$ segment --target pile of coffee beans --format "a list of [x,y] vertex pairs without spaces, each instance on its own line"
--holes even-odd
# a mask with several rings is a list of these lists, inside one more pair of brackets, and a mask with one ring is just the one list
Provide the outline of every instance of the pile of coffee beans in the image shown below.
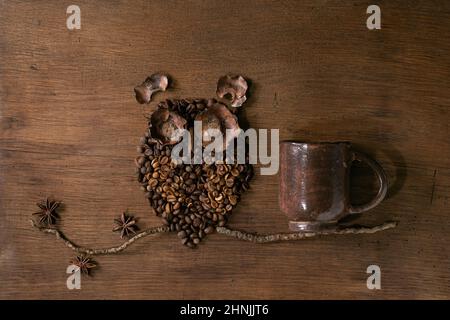
[[[171,154],[172,146],[162,144],[151,136],[151,122],[138,147],[140,155],[136,158],[137,174],[138,180],[151,206],[159,217],[163,219],[164,224],[169,226],[171,231],[177,232],[178,236],[183,244],[192,248],[196,247],[206,236],[214,231],[216,226],[225,226],[233,209],[239,201],[242,193],[249,188],[249,182],[253,175],[253,167],[249,164],[174,164],[171,160]],[[192,128],[195,115],[217,102],[213,99],[207,100],[202,99],[184,100],[167,100],[159,103],[158,108],[167,108],[171,111],[175,111],[187,120],[187,129]]]

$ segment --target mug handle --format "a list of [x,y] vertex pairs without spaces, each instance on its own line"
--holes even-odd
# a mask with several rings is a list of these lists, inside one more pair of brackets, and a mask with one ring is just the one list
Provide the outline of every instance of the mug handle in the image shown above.
[[369,210],[377,206],[385,197],[387,193],[388,185],[387,177],[385,172],[381,166],[374,160],[363,154],[358,152],[353,152],[353,161],[357,161],[364,162],[369,165],[369,166],[376,174],[378,178],[379,182],[379,189],[377,194],[372,201],[366,204],[355,206],[350,205],[349,210],[349,214],[356,214],[364,212]]

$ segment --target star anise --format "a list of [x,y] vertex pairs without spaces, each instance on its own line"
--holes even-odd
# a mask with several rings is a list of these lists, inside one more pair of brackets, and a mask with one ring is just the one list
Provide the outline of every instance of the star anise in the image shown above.
[[121,234],[121,238],[133,236],[139,228],[136,224],[137,221],[133,216],[129,215],[125,212],[124,211],[119,219],[114,219],[116,225],[113,229],[114,232],[120,232]]
[[59,202],[50,200],[47,198],[46,200],[39,203],[37,203],[37,205],[40,209],[40,211],[33,213],[33,215],[37,215],[39,219],[39,223],[40,225],[49,226],[53,225],[59,217],[58,213],[56,211],[60,205],[61,203]]
[[79,267],[82,273],[89,275],[90,275],[90,270],[96,267],[97,266],[95,262],[90,258],[89,257],[80,255],[81,256],[76,256],[75,258],[70,261],[70,263]]

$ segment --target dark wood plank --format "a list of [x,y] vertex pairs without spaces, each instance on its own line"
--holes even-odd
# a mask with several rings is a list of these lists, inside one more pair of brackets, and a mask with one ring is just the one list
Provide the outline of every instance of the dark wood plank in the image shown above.
[[[450,4],[443,1],[377,1],[382,9],[382,30],[368,31],[365,25],[367,1],[129,1],[79,1],[83,26],[78,32],[65,29],[66,4],[59,1],[0,1],[0,177],[0,298],[153,298],[280,298],[449,298],[449,195],[450,181],[449,114],[450,42]],[[257,245],[213,235],[197,250],[184,249],[172,233],[144,239],[122,255],[98,257],[101,267],[79,290],[67,291],[65,269],[73,253],[51,237],[32,230],[28,221],[37,201],[48,194],[65,201],[62,229],[85,246],[108,246],[118,243],[117,235],[111,233],[112,219],[127,207],[141,218],[144,227],[160,223],[148,206],[133,175],[135,147],[147,124],[144,116],[152,107],[143,108],[135,102],[131,89],[153,71],[167,71],[176,81],[171,92],[156,95],[156,100],[171,97],[212,97],[218,77],[228,72],[239,72],[252,80],[251,96],[245,110],[245,118],[253,128],[279,128],[281,139],[314,140],[351,140],[357,148],[380,160],[392,181],[388,199],[357,221],[365,224],[397,219],[400,223],[397,229],[373,235],[333,236],[293,243]],[[233,227],[262,232],[287,231],[286,219],[279,212],[277,200],[277,176],[257,176],[230,221]],[[382,291],[366,289],[366,267],[372,263],[382,267]]]

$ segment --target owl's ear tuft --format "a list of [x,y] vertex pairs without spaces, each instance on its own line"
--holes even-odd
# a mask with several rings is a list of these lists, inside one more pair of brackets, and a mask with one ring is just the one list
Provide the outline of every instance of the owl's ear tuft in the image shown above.
[[156,73],[146,78],[146,79],[143,83],[135,87],[134,89],[136,100],[141,104],[150,103],[153,94],[160,91],[166,91],[168,86],[169,82],[168,76],[163,74]]
[[228,75],[223,76],[218,80],[216,93],[219,98],[224,99],[229,101],[231,107],[236,108],[241,107],[246,100],[247,99],[246,94],[248,87],[247,81],[240,75],[226,74]]

